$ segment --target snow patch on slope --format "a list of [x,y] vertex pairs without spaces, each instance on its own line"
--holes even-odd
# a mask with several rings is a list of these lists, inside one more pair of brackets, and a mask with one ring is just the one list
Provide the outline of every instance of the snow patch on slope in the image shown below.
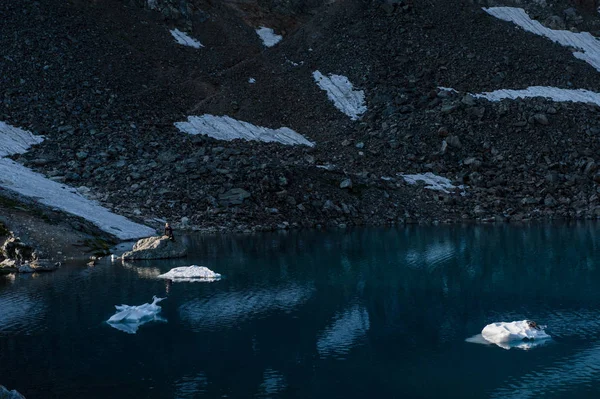
[[423,181],[425,184],[425,188],[428,189],[448,193],[452,190],[458,188],[452,184],[450,180],[444,177],[436,175],[430,172],[423,174],[414,174],[410,175],[406,174],[400,174],[404,179],[407,183],[413,185],[418,183],[416,182]]
[[237,120],[227,116],[216,116],[207,114],[202,116],[192,116],[188,117],[188,122],[178,122],[174,125],[181,131],[190,134],[202,134],[220,140],[229,141],[239,139],[269,142],[277,142],[288,145],[306,145],[312,147],[315,145],[301,135],[286,127],[276,129],[272,129],[256,126],[249,123]]
[[187,33],[179,31],[178,29],[174,29],[170,31],[170,32],[178,44],[191,47],[198,49],[202,47],[204,47],[200,42],[193,38],[188,35]]
[[367,107],[365,103],[365,98],[364,91],[360,90],[354,90],[353,86],[347,77],[339,75],[329,75],[329,77],[324,76],[319,70],[313,72],[313,77],[315,81],[322,90],[326,91],[328,97],[340,111],[349,116],[352,120],[356,120],[367,111]]
[[594,36],[587,32],[576,33],[565,30],[555,30],[545,27],[539,22],[531,19],[527,13],[521,8],[507,7],[492,7],[490,8],[482,8],[485,12],[499,19],[514,23],[526,31],[545,37],[564,46],[574,48],[580,50],[573,53],[575,57],[588,63],[600,72],[600,43]]
[[[153,235],[156,232],[152,228],[132,222],[124,217],[113,213],[96,203],[83,197],[75,188],[64,185],[48,179],[42,175],[32,171],[24,166],[6,158],[0,158],[0,187],[34,199],[43,204],[84,218],[93,223],[101,229],[122,239],[134,239]],[[26,152],[30,145],[39,143],[44,140],[42,136],[36,136],[29,132],[0,122],[0,157]]]
[[504,99],[530,98],[539,97],[548,98],[558,102],[567,102],[592,103],[600,105],[600,93],[582,89],[564,89],[555,87],[533,86],[522,90],[503,89],[490,92],[486,92],[473,95],[477,98],[483,98],[492,101],[500,101]]
[[280,35],[275,34],[273,29],[269,28],[263,26],[255,30],[263,42],[264,46],[271,47],[275,45],[280,42],[284,38]]

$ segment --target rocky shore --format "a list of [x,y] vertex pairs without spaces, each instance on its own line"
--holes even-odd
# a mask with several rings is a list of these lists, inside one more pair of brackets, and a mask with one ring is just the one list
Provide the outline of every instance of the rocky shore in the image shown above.
[[[8,50],[0,67],[3,98],[0,120],[45,136],[47,140],[14,159],[56,181],[63,182],[119,214],[154,227],[168,219],[176,228],[207,231],[257,231],[277,229],[471,221],[492,222],[565,219],[597,219],[600,215],[599,183],[600,106],[537,98],[489,102],[472,94],[500,89],[551,86],[600,91],[599,71],[573,56],[571,50],[486,14],[480,7],[517,4],[513,1],[475,1],[458,5],[442,0],[434,0],[427,6],[405,0],[342,3],[300,2],[264,4],[188,1],[183,9],[172,2],[59,2],[42,0],[32,3],[5,2],[0,8],[5,23],[0,28],[0,46]],[[315,147],[238,140],[228,141],[181,133],[173,124],[201,114],[225,115],[272,129],[287,126],[315,143]],[[543,1],[517,2],[531,15],[551,28],[600,33],[600,18],[583,7],[561,0],[550,5]],[[314,70],[346,76],[366,95],[367,112],[356,122],[337,110],[312,79]],[[429,173],[448,179],[455,189],[433,190],[422,183],[411,184],[403,175]],[[266,50],[254,30],[261,23],[270,24],[284,39]],[[198,39],[205,46],[197,50],[175,43],[167,30],[176,26]]]

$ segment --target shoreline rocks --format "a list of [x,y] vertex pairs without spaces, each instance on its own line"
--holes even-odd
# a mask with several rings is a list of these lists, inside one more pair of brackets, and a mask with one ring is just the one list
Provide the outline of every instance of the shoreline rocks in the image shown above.
[[163,259],[186,257],[187,253],[187,249],[184,245],[177,241],[171,241],[167,236],[155,236],[142,239],[137,241],[132,250],[123,254],[122,257],[123,260],[140,260]]

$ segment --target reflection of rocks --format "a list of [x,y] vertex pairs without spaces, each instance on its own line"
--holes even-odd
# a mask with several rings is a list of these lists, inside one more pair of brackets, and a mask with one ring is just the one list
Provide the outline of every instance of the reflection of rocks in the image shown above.
[[5,387],[1,385],[0,386],[0,399],[25,399],[25,397],[15,390],[10,391]]
[[172,241],[165,236],[161,237],[151,237],[139,240],[134,246],[132,251],[127,252],[122,255],[123,260],[140,260],[176,258],[187,256],[187,248],[177,241]]

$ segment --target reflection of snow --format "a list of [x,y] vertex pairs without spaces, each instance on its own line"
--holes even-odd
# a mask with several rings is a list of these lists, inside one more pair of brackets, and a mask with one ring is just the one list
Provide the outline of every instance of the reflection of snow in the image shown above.
[[227,326],[247,320],[269,312],[278,310],[289,311],[305,302],[312,296],[314,288],[310,286],[290,285],[270,290],[265,289],[253,291],[238,291],[227,293],[222,293],[207,299],[198,299],[190,301],[180,306],[179,311],[182,319],[187,320],[194,327],[200,329],[221,326]]
[[283,391],[287,386],[284,376],[280,373],[272,369],[266,369],[263,374],[263,382],[260,387],[261,394],[258,396],[263,396],[270,397],[279,393]]
[[449,193],[449,190],[454,190],[457,186],[452,185],[450,180],[444,177],[436,175],[430,172],[423,174],[400,174],[408,184],[413,185],[418,183],[416,182],[423,181],[425,184],[425,188],[427,189]]
[[574,356],[568,357],[545,369],[537,369],[518,378],[512,377],[506,386],[498,389],[490,395],[490,398],[500,398],[504,399],[517,398],[521,399],[546,397],[554,394],[558,391],[565,391],[570,392],[575,390],[576,386],[589,386],[597,381],[600,374],[600,346],[595,346],[590,349],[585,350]]
[[324,76],[321,72],[315,71],[312,76],[321,89],[327,92],[327,96],[334,104],[334,106],[347,115],[353,120],[356,120],[367,111],[367,107],[365,103],[365,98],[364,91],[360,90],[354,90],[352,85],[347,77],[339,75],[329,75],[329,77]]
[[336,356],[346,355],[355,346],[356,342],[366,334],[370,327],[369,315],[367,309],[361,306],[356,305],[335,318],[333,324],[323,331],[317,343],[317,349],[321,357]]
[[207,114],[202,116],[188,116],[188,122],[179,122],[175,123],[176,127],[183,132],[190,134],[202,134],[220,140],[230,141],[236,139],[241,139],[254,141],[273,142],[277,142],[289,145],[306,145],[311,147],[315,145],[296,132],[286,127],[274,129],[256,126],[246,122],[236,120],[227,116],[216,116]]
[[154,295],[153,302],[137,306],[123,305],[116,305],[117,312],[107,321],[108,324],[117,329],[131,334],[135,334],[140,326],[151,321],[167,321],[158,315],[162,309],[157,303],[167,298],[158,298]]
[[577,33],[566,30],[555,30],[545,27],[538,21],[532,20],[523,9],[510,7],[493,7],[484,9],[487,13],[502,20],[514,23],[526,31],[545,37],[564,46],[580,50],[573,53],[575,57],[588,63],[600,71],[600,44],[594,36],[587,32],[583,32]]
[[205,393],[208,383],[206,375],[202,372],[195,375],[185,376],[179,380],[175,384],[175,391],[176,389],[175,397],[179,399],[196,398],[200,394]]
[[217,281],[221,279],[221,275],[203,266],[192,265],[187,267],[179,267],[171,269],[170,271],[156,277],[163,279],[171,280],[175,282],[184,282],[207,281],[205,282]]
[[[64,185],[48,179],[41,175],[9,159],[0,158],[0,187],[34,199],[41,203],[87,219],[101,229],[122,239],[131,239],[149,236],[154,234],[154,229],[133,222],[119,215],[114,214],[98,204],[82,196],[75,188]],[[41,143],[43,138],[32,134],[24,130],[12,127],[0,121],[0,157],[18,153],[25,153],[30,145]]]
[[531,98],[537,97],[548,98],[554,101],[563,102],[594,103],[600,106],[600,93],[598,93],[582,89],[563,89],[555,87],[534,86],[521,90],[513,90],[505,89],[482,93],[473,96],[477,98],[483,98],[492,101],[500,101],[504,99]]
[[21,293],[8,293],[0,297],[0,331],[7,331],[15,329],[20,330],[19,326],[26,326],[42,318],[47,306],[40,300],[35,300]]
[[267,47],[271,47],[275,45],[283,39],[284,38],[280,35],[275,34],[273,29],[265,27],[261,27],[255,31],[257,32],[257,33],[263,42],[263,44]]
[[419,251],[415,249],[412,249],[407,252],[406,258],[409,264],[419,264],[424,262],[428,265],[432,265],[450,259],[455,255],[456,249],[456,245],[450,241],[447,241],[442,243],[435,243],[427,246],[424,251]]
[[174,37],[178,44],[195,48],[199,48],[204,47],[200,42],[193,38],[188,35],[187,33],[179,31],[178,29],[175,29],[170,31],[173,37]]

